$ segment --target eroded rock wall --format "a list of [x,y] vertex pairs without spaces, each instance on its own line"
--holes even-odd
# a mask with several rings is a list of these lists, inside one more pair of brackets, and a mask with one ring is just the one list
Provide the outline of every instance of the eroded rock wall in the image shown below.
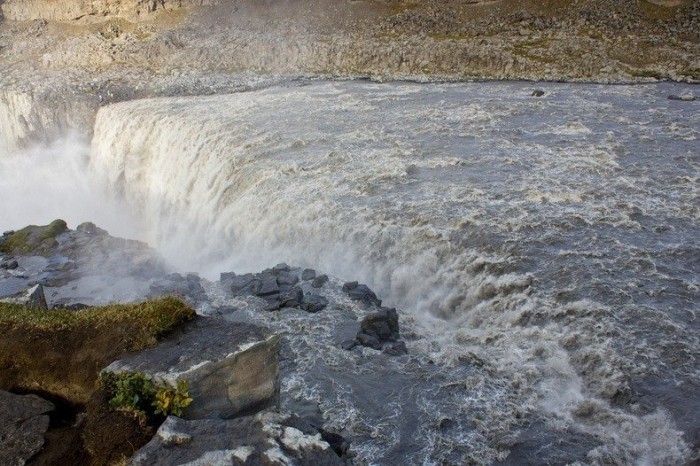
[[42,20],[53,21],[66,21],[90,17],[100,18],[107,16],[113,16],[127,18],[137,18],[161,10],[173,10],[185,7],[209,5],[216,3],[216,0],[99,0],[95,1],[85,0],[8,0],[0,4],[0,10],[6,19],[17,21]]

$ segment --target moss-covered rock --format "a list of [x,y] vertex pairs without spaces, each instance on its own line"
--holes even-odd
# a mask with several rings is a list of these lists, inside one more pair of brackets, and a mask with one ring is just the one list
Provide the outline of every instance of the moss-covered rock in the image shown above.
[[3,237],[0,243],[0,252],[12,254],[19,254],[26,255],[30,254],[43,255],[48,255],[58,244],[57,237],[68,230],[68,226],[64,220],[58,219],[47,225],[42,226],[30,225],[9,235]]

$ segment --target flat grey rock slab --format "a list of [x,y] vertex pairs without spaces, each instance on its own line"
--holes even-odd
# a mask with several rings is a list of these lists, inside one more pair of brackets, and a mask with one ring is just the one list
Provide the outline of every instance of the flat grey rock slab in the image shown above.
[[279,372],[279,337],[268,330],[252,324],[225,321],[207,317],[199,317],[180,332],[155,347],[127,357],[111,364],[104,370],[117,373],[126,372],[142,372],[174,386],[182,379],[189,383],[189,394],[193,402],[183,413],[183,417],[190,419],[220,418],[225,419],[253,413],[279,404],[280,377]]
[[306,433],[288,424],[285,416],[273,413],[264,413],[254,416],[250,416],[229,420],[185,420],[172,416],[168,417],[152,440],[133,456],[129,464],[134,466],[175,465],[207,465],[211,466],[228,465],[303,465],[326,466],[346,465],[345,461],[336,455],[327,442],[322,439],[321,434]]
[[54,410],[54,404],[35,395],[17,395],[4,391],[0,391],[0,435],[0,464],[7,466],[22,466],[44,446],[44,437],[49,425],[49,418],[48,413]]

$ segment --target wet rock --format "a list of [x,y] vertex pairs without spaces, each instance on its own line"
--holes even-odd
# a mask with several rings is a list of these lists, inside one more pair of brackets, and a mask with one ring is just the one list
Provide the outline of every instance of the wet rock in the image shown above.
[[369,335],[361,332],[356,336],[356,341],[359,345],[371,348],[377,350],[381,350],[383,346],[379,339],[372,335]]
[[279,301],[280,303],[280,307],[299,307],[304,300],[304,295],[303,291],[299,288],[296,287],[280,295]]
[[275,295],[279,295],[280,291],[279,286],[277,282],[277,278],[273,275],[263,275],[261,281],[261,285],[259,291],[255,295],[263,297],[267,297]]
[[182,379],[189,383],[189,394],[193,401],[183,412],[183,417],[189,419],[219,418],[225,419],[257,412],[262,409],[277,406],[279,402],[279,367],[278,363],[279,337],[260,327],[249,324],[228,322],[213,318],[200,317],[185,327],[181,333],[172,337],[155,347],[127,357],[112,364],[104,370],[116,373],[141,371],[174,386]]
[[[355,345],[359,345],[371,348],[377,350],[384,350],[385,353],[392,356],[400,356],[408,353],[405,343],[399,340],[400,336],[399,328],[398,315],[396,309],[391,308],[382,308],[377,312],[368,315],[362,320],[360,329],[354,341]],[[352,349],[354,346],[344,344],[342,345],[344,349]]]
[[319,295],[309,294],[304,297],[304,301],[300,307],[304,310],[311,313],[315,313],[320,311],[326,308],[328,304],[328,300],[324,297]]
[[0,268],[8,270],[13,270],[18,268],[19,266],[18,262],[15,260],[9,260],[11,261],[7,261],[0,263]]
[[32,308],[39,309],[48,309],[47,301],[44,294],[44,290],[42,284],[37,284],[27,290],[6,298],[0,299],[0,302],[19,304]]
[[531,96],[536,97],[541,97],[545,95],[545,91],[541,89],[536,89],[532,92]]
[[391,341],[396,341],[400,338],[398,316],[396,309],[383,308],[378,312],[370,314],[363,319],[361,323],[361,332],[370,335],[374,336],[380,341],[384,342]]
[[273,273],[286,272],[290,271],[290,266],[285,263],[281,263],[272,268]]
[[54,410],[53,404],[35,395],[17,395],[4,391],[0,391],[0,437],[0,464],[9,466],[23,465],[43,447],[45,434],[49,426],[49,417],[47,413]]
[[202,286],[200,277],[196,274],[189,273],[184,277],[178,273],[172,273],[161,279],[154,281],[150,286],[150,291],[147,297],[155,297],[173,295],[183,298],[191,304],[195,306],[200,303],[208,301],[207,293]]
[[296,285],[299,281],[299,277],[293,273],[284,272],[279,274],[277,278],[277,282],[279,286],[286,285],[291,286]]
[[15,233],[15,231],[13,230],[6,230],[8,231],[4,231],[2,235],[4,237],[9,236]]
[[230,283],[231,291],[236,295],[246,295],[257,294],[260,290],[262,283],[263,282],[253,274],[237,275],[234,272],[229,274],[221,274],[221,282]]
[[400,356],[408,354],[408,350],[404,341],[399,341],[388,345],[384,347],[383,352],[391,356]]
[[313,279],[312,283],[312,287],[316,288],[320,288],[324,286],[329,280],[328,276],[324,274],[317,276]]
[[696,97],[691,94],[683,94],[679,95],[670,95],[668,96],[668,100],[691,102],[696,100]]
[[350,298],[356,301],[360,301],[368,305],[372,305],[381,306],[382,301],[378,299],[375,293],[366,285],[362,284],[358,284],[355,280],[354,282],[346,282],[343,286],[343,291],[347,293]]
[[[271,413],[266,413],[229,420],[185,420],[170,416],[163,424],[155,437],[132,457],[130,464],[135,466],[185,464],[244,464],[249,465],[290,464],[329,466],[342,465],[346,464],[323,437],[321,433],[307,433],[291,425],[287,416]],[[187,439],[181,443],[173,442],[172,439]],[[339,449],[343,448],[343,441],[333,438],[340,442]]]
[[356,347],[358,344],[356,340],[345,340],[340,345],[342,349],[346,350],[350,350]]
[[313,269],[308,269],[308,268],[303,270],[301,277],[302,280],[307,281],[308,281],[312,280],[316,278],[316,271]]
[[75,230],[91,235],[108,235],[107,231],[98,227],[92,222],[84,222],[77,226]]

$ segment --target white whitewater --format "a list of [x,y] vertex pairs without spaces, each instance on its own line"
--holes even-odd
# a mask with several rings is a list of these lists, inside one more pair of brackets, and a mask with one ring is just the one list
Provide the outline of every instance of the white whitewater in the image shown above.
[[[479,413],[468,430],[443,434],[427,427],[434,419],[421,420],[427,445],[412,462],[502,461],[519,433],[534,429],[585,439],[586,449],[578,455],[593,464],[677,464],[689,460],[691,440],[682,436],[698,426],[681,413],[698,406],[697,399],[663,402],[664,380],[675,379],[678,394],[698,385],[696,319],[698,296],[698,172],[698,112],[660,97],[663,87],[546,86],[547,98],[533,99],[527,84],[387,85],[351,82],[285,86],[225,96],[157,99],[122,103],[101,109],[95,125],[90,170],[95,178],[123,196],[147,228],[146,236],[179,270],[198,270],[210,275],[224,270],[253,271],[284,261],[367,282],[388,302],[414,315],[406,324],[416,336],[410,347],[454,375],[436,391],[444,397],[442,404],[426,394],[420,407],[426,416],[451,416],[450,412]],[[361,458],[375,462],[382,454],[368,444]],[[465,451],[459,458],[439,456],[439,450]],[[482,368],[461,379],[466,364]],[[526,427],[524,416],[539,420]],[[444,393],[459,385],[453,397]]]

